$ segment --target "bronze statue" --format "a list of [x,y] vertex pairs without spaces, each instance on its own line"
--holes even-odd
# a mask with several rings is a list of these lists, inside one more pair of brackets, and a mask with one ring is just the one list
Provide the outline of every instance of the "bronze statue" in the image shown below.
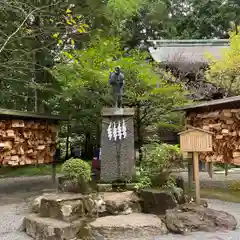
[[109,83],[112,87],[113,95],[114,104],[116,108],[121,108],[122,106],[122,99],[124,87],[125,82],[124,78],[124,74],[122,73],[121,72],[120,67],[116,67],[115,70],[115,72],[111,73],[110,74]]

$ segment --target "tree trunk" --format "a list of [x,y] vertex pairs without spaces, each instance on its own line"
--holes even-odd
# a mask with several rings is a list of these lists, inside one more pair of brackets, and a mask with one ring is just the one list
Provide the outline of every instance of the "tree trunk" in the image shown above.
[[139,102],[136,106],[136,129],[137,145],[137,149],[139,153],[139,163],[141,163],[142,159],[142,152],[143,138],[141,132],[141,122],[140,109],[140,105]]
[[66,146],[66,152],[65,159],[66,161],[69,157],[69,148],[70,142],[71,128],[71,123],[68,123],[67,130]]
[[[34,56],[35,64],[35,77],[34,81],[36,84],[40,84],[44,82],[44,58],[43,47],[44,47],[40,38],[41,34],[41,20],[40,16],[36,15],[34,20],[33,27],[36,35],[35,39],[35,43],[37,51],[36,51]],[[41,90],[39,90],[36,85],[36,87],[34,90],[34,100],[35,98],[34,107],[34,111],[44,113],[44,106]]]

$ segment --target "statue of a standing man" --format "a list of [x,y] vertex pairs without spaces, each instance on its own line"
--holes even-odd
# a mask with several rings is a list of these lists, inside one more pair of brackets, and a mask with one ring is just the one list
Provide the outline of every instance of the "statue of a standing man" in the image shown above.
[[125,82],[123,73],[121,73],[120,67],[116,67],[115,70],[115,72],[111,73],[110,74],[109,84],[112,86],[113,95],[114,103],[116,108],[121,108],[122,106],[122,99],[124,87]]

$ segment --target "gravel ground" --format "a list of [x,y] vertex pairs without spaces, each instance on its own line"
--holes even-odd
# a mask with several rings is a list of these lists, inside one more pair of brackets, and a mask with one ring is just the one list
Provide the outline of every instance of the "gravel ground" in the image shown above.
[[[32,240],[19,230],[21,226],[22,220],[27,211],[27,203],[22,203],[20,204],[12,204],[0,206],[0,210],[1,214],[0,219],[0,240]],[[187,236],[180,236],[172,235],[162,236],[152,240],[174,240],[178,239],[183,240],[195,240],[199,239],[203,240],[207,239],[218,240],[240,240],[240,228],[235,231],[229,232],[207,233],[194,233]],[[240,224],[240,204],[232,203],[228,203],[216,200],[208,200],[209,207],[219,210],[223,210],[235,216]],[[140,240],[139,238],[135,240]],[[145,239],[140,239],[143,240]]]
[[[5,179],[0,179],[0,240],[32,240],[27,236],[23,232],[19,231],[24,216],[27,212],[27,198],[35,196],[41,194],[43,189],[51,188],[53,186],[51,182],[51,177],[33,177],[29,178],[23,177],[25,178]],[[215,240],[240,240],[240,226],[236,231],[230,232],[206,233],[195,233],[188,236],[171,235],[163,236],[153,239],[154,240],[198,240],[196,239],[206,240],[210,239]],[[222,210],[227,212],[233,215],[237,220],[240,225],[240,223],[240,204],[223,202],[218,200],[207,200],[210,208],[213,208],[217,210]],[[239,180],[240,174],[232,174],[227,177],[231,180]],[[200,177],[202,180],[206,180],[211,181],[207,174],[201,172]],[[219,177],[215,175],[214,179],[224,182],[225,177]],[[146,240],[144,239],[135,239],[138,240]]]
[[11,205],[0,206],[0,210],[1,214],[0,219],[0,239],[3,240],[31,240],[25,233],[20,231],[21,224],[25,213],[27,208],[26,204],[9,204]]

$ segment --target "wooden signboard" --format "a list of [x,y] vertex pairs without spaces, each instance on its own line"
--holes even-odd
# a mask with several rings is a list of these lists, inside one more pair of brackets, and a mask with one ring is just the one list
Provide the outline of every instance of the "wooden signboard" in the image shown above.
[[199,171],[199,155],[198,157],[199,152],[211,152],[212,150],[212,137],[213,133],[206,131],[202,129],[191,127],[191,128],[185,131],[179,133],[180,137],[180,148],[182,152],[186,153],[192,152],[193,154],[194,168],[194,175],[196,191],[196,203],[200,205],[200,192]]
[[180,147],[182,152],[211,152],[212,150],[212,133],[201,129],[196,128],[193,128],[189,129],[180,133],[179,132],[180,138]]

